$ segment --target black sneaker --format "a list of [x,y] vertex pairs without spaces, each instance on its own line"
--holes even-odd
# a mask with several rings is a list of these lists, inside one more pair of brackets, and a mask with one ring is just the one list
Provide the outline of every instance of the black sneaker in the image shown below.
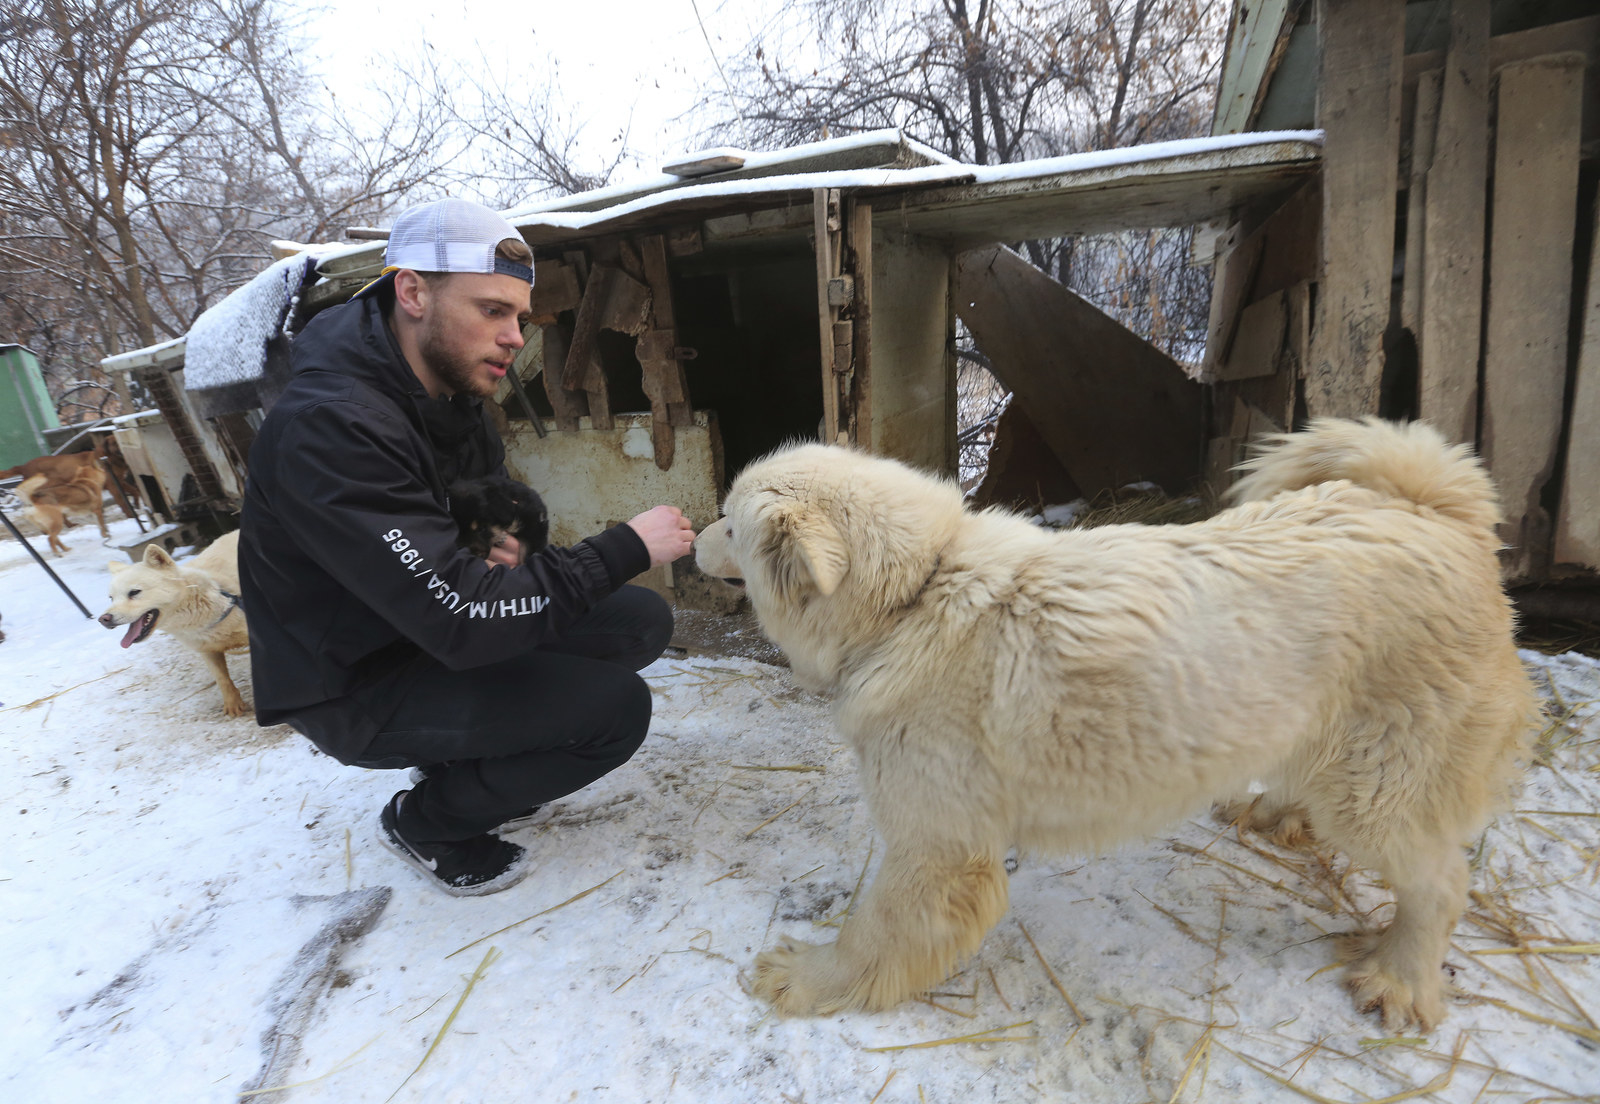
[[[529,809],[506,820],[493,830],[497,833],[513,832],[530,826],[537,821],[537,816],[545,806],[536,804]],[[442,764],[432,766],[411,768],[407,778],[414,787],[433,775]]]
[[491,894],[515,886],[528,872],[526,849],[492,834],[486,834],[464,840],[413,844],[399,834],[397,818],[403,799],[409,791],[399,791],[380,813],[379,841],[415,868],[440,889],[453,896],[474,896]]

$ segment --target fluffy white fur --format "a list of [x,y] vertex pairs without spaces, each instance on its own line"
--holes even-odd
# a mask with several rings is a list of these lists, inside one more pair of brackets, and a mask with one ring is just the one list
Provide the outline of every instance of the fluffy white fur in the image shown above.
[[1511,609],[1498,581],[1495,492],[1478,462],[1425,426],[1327,420],[1271,442],[1236,489],[1241,504],[1192,526],[1123,525],[1055,534],[1005,512],[967,513],[957,487],[894,462],[822,445],[791,446],[749,466],[732,485],[722,520],[699,536],[697,561],[711,575],[742,578],[764,630],[788,655],[802,684],[835,696],[837,724],[858,753],[861,782],[887,849],[881,870],[831,946],[786,941],[757,958],[753,987],[786,1015],[886,1008],[940,983],[1008,909],[1004,858],[1009,848],[1087,851],[1138,837],[1263,782],[1269,792],[1248,808],[1248,823],[1292,837],[1302,826],[1382,875],[1397,895],[1389,928],[1348,940],[1349,980],[1359,1006],[1380,1011],[1387,1028],[1432,1027],[1444,1014],[1440,973],[1449,935],[1465,904],[1468,873],[1464,850],[1511,783],[1534,713],[1533,693],[1513,648]]
[[191,560],[179,565],[159,545],[147,545],[141,562],[133,564],[113,560],[107,565],[112,575],[109,588],[112,605],[97,619],[107,628],[130,626],[121,643],[124,648],[143,641],[157,628],[167,632],[203,657],[222,694],[224,712],[230,717],[241,716],[250,710],[228,672],[225,656],[248,651],[248,636],[244,611],[231,596],[239,593],[237,558],[238,532],[224,534]]

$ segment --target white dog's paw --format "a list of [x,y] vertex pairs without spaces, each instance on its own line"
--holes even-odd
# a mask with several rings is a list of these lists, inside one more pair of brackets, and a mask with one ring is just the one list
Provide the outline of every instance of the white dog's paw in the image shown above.
[[785,1016],[825,1015],[850,1007],[850,1001],[837,983],[837,954],[834,944],[814,945],[783,937],[777,946],[761,953],[755,960],[752,993],[771,1002],[778,1013]]
[[1420,971],[1422,977],[1407,979],[1386,961],[1384,942],[1380,933],[1355,933],[1340,937],[1337,944],[1341,957],[1347,964],[1346,982],[1361,1012],[1378,1012],[1386,1030],[1397,1035],[1413,1028],[1427,1034],[1443,1019],[1445,1013],[1440,982],[1435,972]]

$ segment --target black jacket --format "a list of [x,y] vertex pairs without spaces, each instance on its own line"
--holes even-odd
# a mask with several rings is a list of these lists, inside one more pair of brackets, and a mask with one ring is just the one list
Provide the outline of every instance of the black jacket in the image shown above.
[[316,317],[293,343],[294,376],[266,417],[250,453],[239,550],[241,592],[249,630],[257,723],[291,723],[342,763],[356,761],[390,712],[411,668],[430,659],[455,670],[484,665],[551,641],[596,602],[650,565],[644,542],[627,525],[617,525],[568,549],[548,548],[518,568],[492,567],[456,545],[458,527],[447,510],[446,487],[453,479],[503,471],[503,447],[476,399],[432,400],[406,364],[383,317],[393,291],[388,282]]

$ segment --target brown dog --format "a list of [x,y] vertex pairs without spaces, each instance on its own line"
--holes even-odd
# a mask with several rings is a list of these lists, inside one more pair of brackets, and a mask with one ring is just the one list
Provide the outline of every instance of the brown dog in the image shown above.
[[[67,481],[56,481],[46,472],[29,475],[14,491],[26,505],[25,515],[46,534],[51,550],[60,555],[70,549],[59,538],[69,513],[85,513],[94,515],[103,541],[109,539],[103,511],[103,497],[106,475],[91,453],[83,453],[89,462],[80,464]],[[64,460],[70,457],[42,458]]]

